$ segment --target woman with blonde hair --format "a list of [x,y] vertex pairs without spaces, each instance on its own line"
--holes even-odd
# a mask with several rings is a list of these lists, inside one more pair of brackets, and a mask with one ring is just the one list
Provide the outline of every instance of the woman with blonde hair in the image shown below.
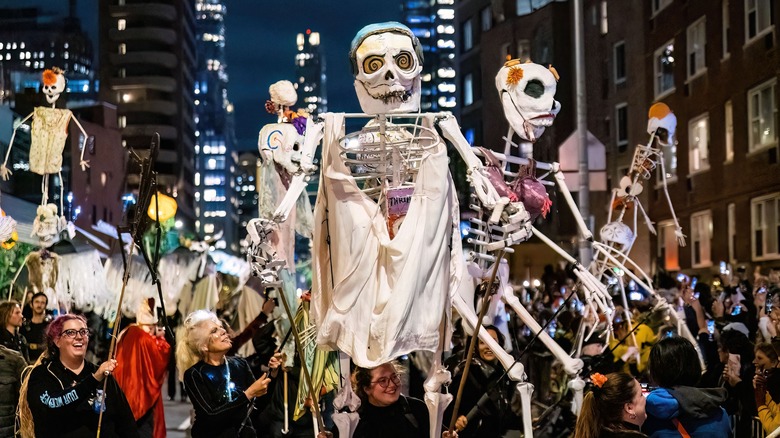
[[647,437],[639,431],[646,418],[645,407],[645,398],[642,393],[640,383],[630,375],[624,372],[618,372],[605,375],[597,373],[591,374],[592,390],[584,397],[581,411],[576,423],[575,438],[622,438]]
[[[22,382],[18,412],[20,423],[20,433],[23,438],[68,437],[78,437],[95,436],[99,428],[103,437],[139,437],[136,423],[129,405],[120,387],[110,374],[117,365],[116,360],[109,360],[98,366],[84,360],[90,335],[85,318],[81,315],[65,314],[51,322],[45,332],[46,349],[33,366],[29,367]],[[103,411],[102,423],[98,424],[101,410]],[[105,386],[106,393],[102,394]]]
[[270,380],[265,373],[260,379],[255,379],[248,364],[243,358],[226,356],[232,344],[228,334],[214,313],[204,310],[198,310],[189,314],[184,321],[182,336],[177,343],[176,359],[180,379],[184,380],[186,390],[195,410],[195,418],[192,429],[191,437],[255,437],[255,430],[252,423],[253,399],[266,394]]

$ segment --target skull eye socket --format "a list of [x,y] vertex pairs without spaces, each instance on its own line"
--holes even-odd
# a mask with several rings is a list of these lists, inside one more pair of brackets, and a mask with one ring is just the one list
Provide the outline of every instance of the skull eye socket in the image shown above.
[[408,52],[401,52],[394,58],[396,63],[398,67],[405,71],[409,71],[414,68],[414,64],[412,54]]
[[374,73],[380,69],[384,66],[384,61],[383,57],[377,55],[373,55],[364,59],[363,64],[363,69],[366,74]]
[[536,79],[528,81],[528,82],[524,90],[525,94],[531,97],[536,98],[541,97],[544,93],[544,86],[542,82]]

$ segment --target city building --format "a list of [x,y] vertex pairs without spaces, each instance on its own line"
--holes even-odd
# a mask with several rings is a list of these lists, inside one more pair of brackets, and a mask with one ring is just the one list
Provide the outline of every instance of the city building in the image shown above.
[[665,102],[677,116],[677,146],[666,159],[670,196],[688,242],[684,248],[675,244],[671,215],[663,195],[658,189],[651,195],[649,211],[659,233],[654,245],[659,269],[700,274],[706,279],[720,272],[720,261],[729,263],[734,271],[738,265],[747,265],[748,275],[754,266],[780,268],[780,173],[778,169],[778,102],[777,69],[780,62],[776,24],[780,22],[780,9],[773,0],[727,0],[716,2],[701,0],[682,2],[656,0],[643,3],[645,43],[640,70],[643,74],[646,103]]
[[[117,107],[117,125],[122,135],[122,146],[133,150],[141,156],[148,152],[152,138],[157,132],[160,136],[160,149],[155,166],[159,191],[176,198],[178,205],[177,219],[188,229],[192,229],[195,221],[194,200],[195,169],[194,164],[195,134],[195,80],[194,71],[196,56],[194,3],[187,0],[104,0],[99,2],[99,31],[100,99]],[[137,192],[140,179],[137,167],[130,162],[127,172],[128,191]]]
[[64,70],[68,81],[69,102],[76,105],[82,101],[94,101],[96,95],[93,66],[93,49],[91,41],[83,31],[79,19],[75,16],[76,0],[70,0],[69,16],[63,17],[48,13],[36,8],[0,9],[0,103],[13,102],[16,95],[29,90],[38,91],[41,87],[41,72],[47,68],[58,67]]
[[[240,235],[244,235],[243,231],[246,227],[249,221],[259,216],[259,210],[258,203],[259,199],[258,186],[257,182],[259,177],[260,163],[260,159],[259,152],[251,151],[239,155],[237,171],[235,177],[235,181],[238,203],[237,211],[239,222]],[[241,240],[240,251],[242,255],[246,253],[248,242]]]
[[298,96],[297,106],[304,109],[312,114],[327,112],[328,108],[327,89],[326,60],[324,55],[321,51],[320,38],[319,32],[313,32],[310,28],[303,33],[298,33],[296,37],[297,52],[295,59],[295,77],[298,78],[294,82]]
[[225,57],[225,2],[221,0],[196,0],[195,5],[196,31],[196,48],[198,55],[194,86],[196,134],[195,153],[196,170],[195,177],[195,231],[201,238],[210,239],[220,233],[222,237],[215,241],[214,247],[235,254],[239,252],[238,236],[243,234],[243,228],[238,227],[238,195],[235,177],[238,159],[234,126],[233,107],[227,96],[228,75]]
[[455,111],[457,103],[457,84],[455,64],[455,53],[457,44],[455,38],[455,11],[454,0],[407,0],[402,2],[402,22],[408,26],[419,40],[423,50],[424,61],[421,90],[421,110],[425,112],[436,111]]

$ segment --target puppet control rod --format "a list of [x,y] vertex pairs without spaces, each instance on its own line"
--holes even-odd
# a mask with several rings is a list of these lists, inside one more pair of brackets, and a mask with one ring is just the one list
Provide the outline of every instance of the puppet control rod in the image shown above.
[[[156,222],[158,226],[154,256],[151,261],[143,249],[143,230],[148,226],[151,219],[145,216],[151,202],[151,196],[156,190],[156,175],[153,168],[159,150],[160,138],[159,133],[155,133],[150,144],[149,155],[145,158],[141,158],[131,150],[131,156],[140,162],[141,169],[138,200],[132,219],[128,225],[133,242],[130,246],[129,253],[126,260],[124,253],[124,243],[121,238],[123,230],[118,230],[118,236],[125,269],[116,312],[114,318],[111,339],[108,356],[109,360],[114,358],[116,354],[116,346],[121,320],[122,304],[132,265],[132,259],[136,243],[140,246],[142,255],[152,276],[153,283],[156,283],[161,304],[164,309],[164,300],[156,268],[159,261],[159,251],[161,234],[159,224],[159,211],[156,195],[155,202]],[[100,410],[96,434],[96,438],[100,438],[108,378],[104,378],[100,404]],[[166,329],[166,337],[173,337],[166,318],[163,318]]]

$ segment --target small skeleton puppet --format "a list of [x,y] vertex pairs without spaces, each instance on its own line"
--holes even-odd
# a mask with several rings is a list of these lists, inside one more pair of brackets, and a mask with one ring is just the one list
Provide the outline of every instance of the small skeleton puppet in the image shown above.
[[[262,160],[258,183],[259,201],[259,218],[272,219],[275,210],[290,188],[292,177],[299,169],[300,149],[308,115],[303,111],[295,112],[290,108],[297,102],[297,94],[291,82],[284,80],[272,84],[269,88],[270,100],[265,103],[268,112],[277,115],[277,122],[264,125],[259,134],[258,145]],[[294,253],[296,232],[306,238],[311,238],[313,227],[313,211],[307,194],[303,191],[296,201],[296,207],[286,222],[282,223],[270,237],[270,250],[276,259],[285,263],[277,269],[266,270],[262,275],[266,281],[271,279],[268,275],[278,275],[272,282],[280,284],[279,289],[275,289],[269,293],[269,298],[275,298],[280,289],[292,304],[296,301],[295,262]],[[283,338],[290,326],[282,307],[277,307],[274,315],[277,321],[277,329]],[[287,357],[292,365],[294,345],[290,343]],[[266,255],[254,261],[267,259]]]
[[[90,165],[84,159],[84,152],[87,148],[87,142],[92,141],[76,118],[72,117],[71,110],[55,108],[56,101],[65,90],[67,81],[62,70],[58,68],[44,70],[42,77],[43,86],[42,90],[51,107],[39,106],[30,114],[14,129],[4,161],[0,168],[0,177],[7,181],[12,173],[7,166],[17,129],[23,124],[32,118],[31,129],[31,141],[29,159],[29,165],[30,171],[42,175],[42,198],[41,205],[46,211],[41,212],[36,216],[33,235],[37,235],[45,246],[51,245],[54,240],[51,235],[52,226],[55,225],[56,230],[55,236],[66,227],[66,220],[64,216],[59,217],[54,225],[49,215],[53,206],[53,214],[57,216],[57,207],[53,204],[46,205],[48,201],[49,179],[48,175],[57,174],[62,182],[62,156],[68,134],[68,125],[71,120],[76,124],[83,136],[81,151],[80,165],[83,171]],[[63,214],[64,186],[61,181],[60,186],[60,200],[59,213]],[[45,224],[37,222],[48,220]]]

